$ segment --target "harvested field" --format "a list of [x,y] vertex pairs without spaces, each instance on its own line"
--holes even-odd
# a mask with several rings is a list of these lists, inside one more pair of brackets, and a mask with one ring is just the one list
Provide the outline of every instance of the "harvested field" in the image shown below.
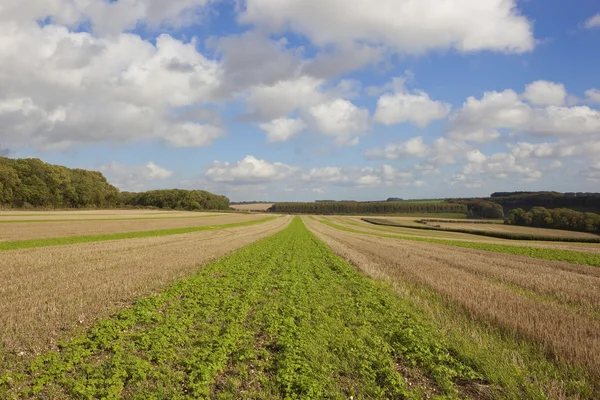
[[511,240],[454,232],[444,232],[432,230],[422,230],[407,228],[378,225],[374,225],[366,222],[357,217],[317,217],[321,220],[331,222],[347,228],[374,234],[392,235],[400,238],[404,237],[409,238],[467,242],[468,243],[483,243],[527,247],[577,251],[594,254],[600,254],[600,245],[592,243],[549,242],[539,241],[525,241]]
[[566,364],[577,365],[600,382],[600,321],[597,314],[600,309],[600,269],[553,261],[536,260],[530,258],[431,244],[368,236],[342,231],[308,219],[309,228],[331,247],[333,251],[347,259],[371,276],[397,282],[408,281],[435,291],[481,321],[497,326],[510,335],[521,337],[539,344],[558,361]]
[[93,212],[86,211],[72,212],[65,211],[63,212],[56,212],[36,214],[12,212],[8,213],[0,213],[0,223],[24,221],[31,221],[35,222],[42,221],[78,221],[101,220],[151,219],[166,218],[197,218],[212,215],[216,216],[221,215],[227,215],[227,213],[209,212],[161,211],[155,211],[135,210],[131,211],[121,210],[113,210],[115,211]]
[[197,271],[201,265],[280,230],[289,222],[288,216],[253,226],[171,236],[103,242],[79,245],[20,250],[0,253],[0,318],[3,322],[0,328],[0,336],[3,347],[12,352],[36,353],[56,345],[56,340],[75,326],[87,327],[94,321],[130,303],[136,298],[152,294],[174,281]]
[[258,203],[256,204],[234,204],[230,206],[232,208],[236,210],[243,211],[256,211],[263,212],[269,209],[273,204],[274,203]]
[[527,227],[521,226],[498,224],[494,223],[490,224],[448,223],[438,222],[432,222],[424,225],[438,226],[445,229],[465,229],[516,234],[519,235],[544,236],[550,236],[562,238],[595,238],[599,240],[600,236],[591,233],[570,231],[551,229]]
[[244,214],[218,214],[214,216],[206,214],[199,218],[160,218],[129,220],[108,220],[69,222],[50,222],[36,223],[26,222],[22,223],[16,222],[8,224],[0,224],[0,241],[10,241],[78,236],[155,230],[217,225],[248,221],[265,218],[265,215],[257,214],[248,215]]

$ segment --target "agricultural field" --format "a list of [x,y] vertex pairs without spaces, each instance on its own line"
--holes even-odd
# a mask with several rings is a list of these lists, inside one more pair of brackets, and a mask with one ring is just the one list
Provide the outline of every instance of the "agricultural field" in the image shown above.
[[[599,244],[508,240],[467,234],[367,224],[357,216],[288,216],[282,215],[100,210],[91,212],[0,212],[0,398],[89,399],[93,398],[230,399],[400,399],[594,399],[600,397],[600,248]],[[401,217],[408,224],[416,218]]]

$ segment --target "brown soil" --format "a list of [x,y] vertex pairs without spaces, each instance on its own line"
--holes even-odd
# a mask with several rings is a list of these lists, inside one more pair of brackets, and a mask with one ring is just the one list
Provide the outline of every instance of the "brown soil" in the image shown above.
[[0,343],[8,351],[24,355],[41,352],[53,347],[57,340],[78,331],[77,326],[86,327],[95,321],[131,303],[134,299],[150,295],[159,291],[171,282],[194,273],[204,264],[283,229],[290,221],[290,217],[282,217],[272,221],[252,226],[168,236],[20,250],[0,253]]

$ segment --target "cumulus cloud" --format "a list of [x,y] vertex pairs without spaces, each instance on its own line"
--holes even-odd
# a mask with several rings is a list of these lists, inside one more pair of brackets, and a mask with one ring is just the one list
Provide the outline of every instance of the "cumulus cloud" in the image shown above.
[[451,105],[447,103],[432,100],[428,94],[422,91],[409,92],[401,85],[395,84],[396,88],[393,92],[384,94],[379,98],[374,116],[374,121],[381,124],[390,125],[407,122],[410,122],[422,128],[426,127],[428,124],[434,120],[445,118],[450,113]]
[[369,111],[365,108],[359,108],[349,101],[344,99],[337,99],[311,107],[308,111],[314,125],[320,132],[328,136],[332,136],[336,138],[336,143],[342,145],[353,145],[358,143],[358,136],[364,134],[369,128]]
[[533,182],[541,179],[543,175],[534,162],[530,160],[520,159],[511,154],[505,153],[497,153],[487,157],[482,157],[478,155],[468,163],[464,165],[461,173],[455,175],[446,181],[453,186],[457,185],[472,188],[481,187],[488,183],[503,180],[511,181],[517,183]]
[[284,142],[289,140],[296,135],[306,129],[306,125],[300,118],[280,118],[259,125],[260,128],[267,133],[267,140],[269,143]]
[[3,0],[2,9],[0,20],[22,22],[50,19],[54,23],[73,27],[88,22],[97,34],[117,34],[134,28],[141,23],[152,29],[160,27],[167,27],[178,28],[196,22],[204,9],[211,2],[207,0],[172,0],[167,2],[160,0],[122,0],[116,1],[94,0],[63,1],[33,0],[28,1],[25,8],[20,0]]
[[398,159],[408,157],[424,157],[429,154],[431,150],[430,147],[423,142],[423,137],[419,136],[410,139],[406,141],[387,145],[383,148],[376,148],[367,150],[365,154],[368,159]]
[[526,142],[519,142],[508,145],[512,155],[519,159],[532,158],[545,158],[554,159],[574,157],[593,157],[600,158],[600,140],[596,139],[586,141],[560,140],[556,142],[530,143]]
[[117,162],[113,162],[108,164],[100,166],[99,170],[104,173],[109,181],[122,190],[133,191],[142,191],[147,189],[155,181],[162,181],[173,176],[173,171],[161,167],[152,162],[148,162],[146,165],[136,166],[125,165]]
[[532,105],[549,106],[560,106],[564,105],[567,94],[564,84],[562,84],[540,80],[527,85],[523,97],[529,101]]
[[381,187],[404,186],[413,184],[413,174],[409,171],[401,171],[389,165],[383,165],[379,167],[335,167],[331,166],[319,168],[313,168],[302,175],[302,180],[309,183],[318,184],[323,184],[361,188],[368,187]]
[[239,184],[247,184],[266,183],[274,181],[286,179],[298,171],[298,168],[278,162],[271,163],[262,159],[258,159],[251,155],[247,155],[243,160],[233,163],[215,161],[207,170],[205,176],[211,181],[220,183]]
[[543,97],[535,97],[542,92],[549,90],[560,94],[553,97],[547,94],[545,104],[557,103],[564,100],[564,94],[559,85],[539,81],[529,86],[523,97],[529,98],[531,103],[524,102],[516,92],[509,89],[502,92],[486,92],[480,100],[470,96],[462,107],[451,116],[448,136],[456,140],[479,142],[486,142],[497,140],[501,135],[499,130],[506,129],[514,132],[542,136],[565,137],[573,135],[587,135],[600,133],[600,111],[586,106],[576,106],[570,107],[553,105],[537,106],[543,102]]
[[593,88],[595,89],[590,89],[585,92],[586,98],[587,101],[595,103],[600,103],[600,90]]
[[452,0],[441,3],[435,0],[381,0],[376,3],[368,0],[355,0],[350,2],[343,0],[247,0],[245,9],[240,18],[241,22],[254,24],[272,32],[281,32],[288,29],[306,36],[317,45],[324,46],[330,45],[349,46],[355,43],[383,44],[394,51],[402,53],[421,53],[434,49],[456,49],[463,52],[486,50],[521,53],[532,50],[535,44],[531,23],[519,13],[514,0]]
[[198,139],[198,131],[203,126],[197,121],[183,121],[173,116],[172,107],[200,105],[210,102],[213,93],[220,83],[220,69],[217,63],[207,59],[197,51],[194,42],[185,43],[166,35],[160,35],[153,44],[133,34],[121,34],[106,38],[98,38],[88,33],[77,33],[56,25],[39,26],[33,22],[20,24],[10,22],[0,25],[0,56],[4,61],[0,66],[0,85],[3,89],[0,105],[0,133],[9,147],[62,148],[81,144],[102,142],[117,143],[148,139],[156,139],[180,144],[184,141],[170,139],[172,134],[194,136],[193,146],[211,142]]
[[600,28],[600,13],[598,13],[591,17],[586,20],[584,24],[584,27],[588,29]]
[[271,85],[259,85],[250,88],[246,103],[249,110],[249,114],[258,118],[271,119],[285,117],[291,113],[301,108],[305,109],[326,100],[326,96],[322,92],[321,86],[325,83],[323,80],[318,79],[308,76],[300,76],[300,77],[288,80],[279,81]]

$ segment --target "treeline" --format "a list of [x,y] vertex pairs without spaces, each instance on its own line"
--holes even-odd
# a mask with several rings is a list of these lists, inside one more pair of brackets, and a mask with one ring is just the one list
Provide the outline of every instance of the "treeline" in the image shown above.
[[524,226],[555,229],[594,233],[600,233],[600,215],[595,213],[581,212],[569,209],[547,209],[543,207],[534,207],[529,211],[519,208],[511,211],[505,221],[506,224]]
[[534,207],[541,207],[549,209],[560,208],[568,208],[578,210],[578,211],[600,213],[600,193],[582,193],[538,192],[510,192],[506,193],[500,192],[491,194],[490,200],[503,206],[504,210],[507,212],[513,209],[521,208],[526,210],[530,210]]
[[502,206],[493,202],[481,199],[455,199],[451,200],[448,200],[448,203],[455,204],[462,204],[466,206],[467,210],[467,216],[470,218],[474,218],[495,219],[504,217],[504,212]]
[[464,204],[448,203],[424,203],[402,202],[338,202],[296,202],[276,203],[267,211],[281,213],[312,214],[385,214],[408,213],[467,213],[467,208]]
[[11,159],[0,156],[0,207],[9,208],[102,208],[129,207],[144,208],[149,207],[195,211],[200,210],[229,210],[229,198],[200,190],[155,190],[141,193],[121,192],[107,181],[101,172],[78,169],[72,169],[61,166],[48,164],[38,159]]
[[11,159],[0,156],[0,206],[18,208],[44,207],[49,208],[58,208],[113,207],[119,202],[119,190],[107,182],[106,178],[99,172],[80,169],[71,169],[64,167],[45,163],[38,159]]
[[226,196],[217,195],[201,190],[188,190],[173,189],[169,190],[154,190],[140,193],[124,192],[120,193],[120,201],[118,205],[124,207],[155,207],[165,209],[175,209],[191,211],[212,210],[228,210],[230,206],[229,200]]

